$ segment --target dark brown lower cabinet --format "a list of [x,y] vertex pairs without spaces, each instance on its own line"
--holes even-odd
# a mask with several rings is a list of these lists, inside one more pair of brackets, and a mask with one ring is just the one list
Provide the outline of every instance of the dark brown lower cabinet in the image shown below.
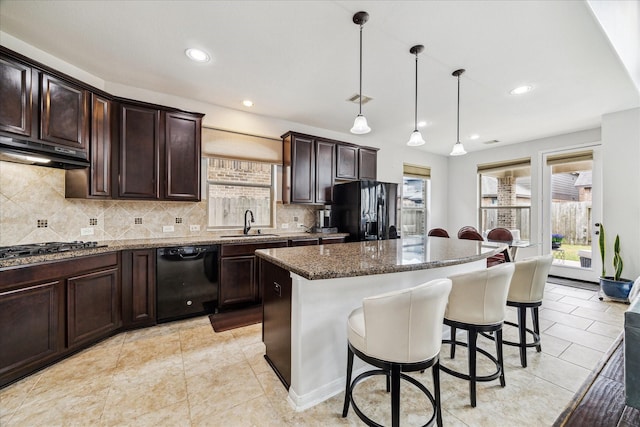
[[55,359],[65,348],[64,338],[65,328],[65,318],[64,285],[62,281],[55,280],[42,283],[37,283],[21,288],[0,293],[0,386],[20,377]]
[[121,325],[119,255],[116,251],[104,254],[87,256],[15,268],[8,268],[0,271],[0,387],[22,377],[94,342],[111,335]]
[[255,256],[251,255],[220,258],[220,278],[221,284],[219,292],[219,307],[223,308],[240,304],[250,304],[259,302],[259,296],[255,273]]
[[220,269],[220,280],[218,300],[219,309],[223,311],[229,309],[259,304],[262,298],[261,289],[259,285],[259,270],[255,255],[255,250],[270,248],[287,247],[288,242],[285,240],[269,242],[246,244],[225,244],[221,246]]
[[117,267],[112,269],[80,275],[67,279],[67,343],[69,348],[106,336],[120,326],[120,314],[119,273]]
[[122,252],[122,313],[123,327],[128,328],[147,326],[156,324],[156,249],[142,249],[140,250],[127,250]]
[[265,357],[287,389],[288,389],[291,381],[291,309],[292,285],[289,271],[281,268],[263,259],[259,259],[260,279],[260,285],[263,291],[263,339],[266,349]]

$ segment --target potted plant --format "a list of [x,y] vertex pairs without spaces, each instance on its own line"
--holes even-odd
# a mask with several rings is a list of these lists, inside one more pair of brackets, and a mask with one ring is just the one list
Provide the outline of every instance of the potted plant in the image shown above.
[[[628,297],[634,282],[631,280],[622,278],[623,265],[623,261],[620,254],[620,242],[619,235],[616,236],[614,243],[614,254],[613,258],[614,276],[606,276],[605,257],[606,252],[605,248],[606,244],[606,239],[603,225],[599,223],[599,246],[602,262],[602,273],[600,279],[600,284],[601,292],[606,296],[612,299],[620,300],[628,302]],[[603,300],[602,295],[599,300]]]
[[552,240],[551,238],[552,244],[552,249],[559,249],[563,240],[564,236],[564,235],[556,233],[555,233],[553,234],[552,235]]

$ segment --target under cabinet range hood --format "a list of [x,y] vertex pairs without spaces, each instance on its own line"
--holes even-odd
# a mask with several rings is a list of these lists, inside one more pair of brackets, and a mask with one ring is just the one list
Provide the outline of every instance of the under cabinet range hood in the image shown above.
[[0,136],[0,160],[17,163],[65,169],[76,169],[88,167],[90,163],[84,157],[84,153],[78,156],[76,150],[41,143],[2,136]]

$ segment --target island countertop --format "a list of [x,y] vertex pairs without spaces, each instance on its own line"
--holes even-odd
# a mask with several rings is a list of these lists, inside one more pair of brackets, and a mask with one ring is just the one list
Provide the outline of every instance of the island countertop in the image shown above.
[[278,266],[309,280],[314,280],[361,276],[427,269],[466,263],[481,260],[506,250],[508,245],[497,244],[488,245],[486,242],[429,236],[388,240],[355,242],[332,245],[309,246],[285,248],[262,249],[255,252],[257,256],[269,261]]

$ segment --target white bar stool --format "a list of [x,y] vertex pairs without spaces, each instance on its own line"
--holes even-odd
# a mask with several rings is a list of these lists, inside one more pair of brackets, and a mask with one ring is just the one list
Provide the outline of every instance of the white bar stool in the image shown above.
[[[414,385],[426,395],[433,407],[433,414],[425,426],[429,426],[436,422],[438,426],[442,426],[442,419],[440,403],[439,368],[439,354],[441,346],[443,318],[451,286],[450,279],[437,279],[416,287],[365,298],[362,307],[353,311],[348,317],[348,357],[345,396],[342,416],[346,418],[350,404],[359,418],[369,426],[379,426],[376,422],[364,415],[354,400],[353,391],[359,382],[374,375],[387,375],[387,392],[389,387],[389,376],[391,385],[391,418],[393,427],[399,426],[400,416],[400,379],[404,379]],[[402,372],[422,371],[432,367],[434,386],[433,395],[422,383]],[[354,354],[367,363],[378,368],[360,374],[351,382]]]

